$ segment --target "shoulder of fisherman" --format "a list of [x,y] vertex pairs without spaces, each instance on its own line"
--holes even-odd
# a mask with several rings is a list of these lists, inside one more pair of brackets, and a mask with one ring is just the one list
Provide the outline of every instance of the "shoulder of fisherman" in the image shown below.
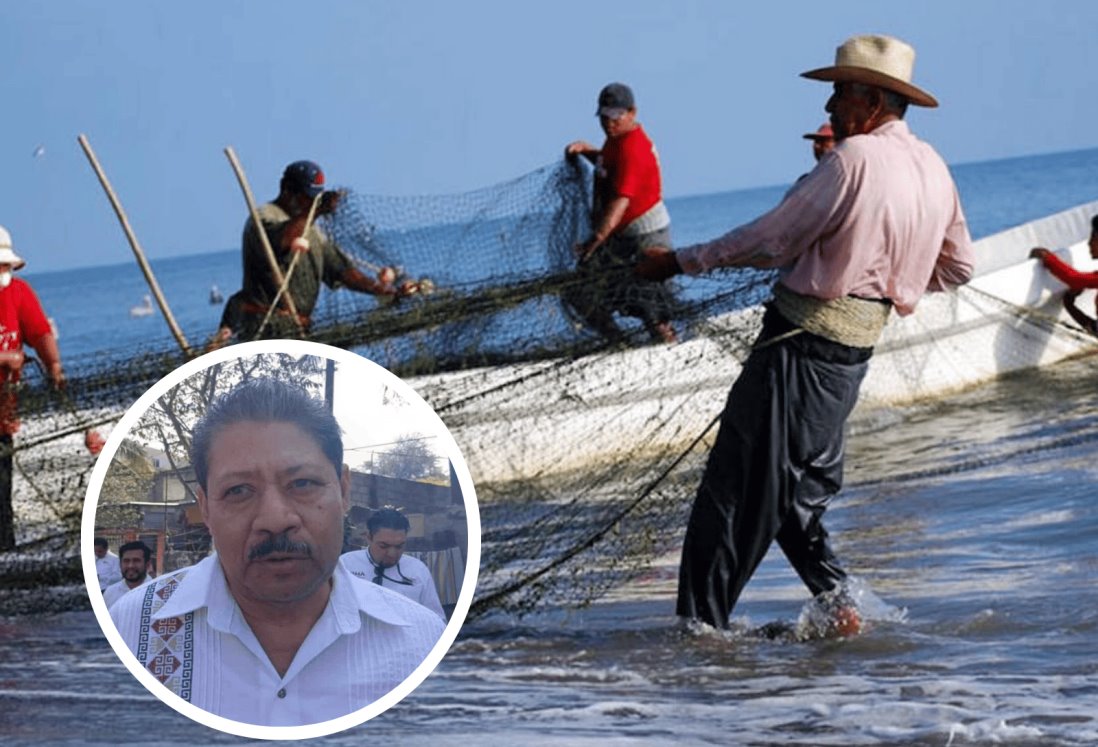
[[[11,279],[10,284],[0,290],[0,382],[19,382],[24,357],[22,348],[25,344],[37,348],[39,341],[52,332],[49,322],[31,286],[18,277]],[[10,435],[16,433],[21,425],[17,412],[17,397],[15,388],[5,386],[0,393],[0,434]]]
[[685,273],[698,274],[718,266],[748,266],[782,269],[781,282],[795,292],[827,300],[849,295],[890,300],[901,315],[911,313],[923,293],[957,286],[971,279],[975,255],[955,185],[942,158],[928,145],[914,136],[903,119],[884,123],[868,133],[847,138],[821,161],[811,173],[797,183],[775,209],[711,242],[680,250],[677,260]]
[[[310,299],[316,295],[320,281],[333,288],[341,283],[343,273],[353,265],[326,233],[314,222],[305,234],[309,249],[295,267],[290,287],[295,299],[300,299],[311,307]],[[250,216],[245,225],[243,236],[244,290],[247,297],[257,303],[268,303],[276,295],[278,286],[271,274],[269,259],[253,220]],[[257,212],[281,272],[287,273],[293,258],[291,243],[294,237],[287,234],[293,219],[278,203],[271,202],[258,207]]]
[[14,276],[7,287],[0,289],[0,350],[18,350],[23,343],[33,345],[44,335],[52,332],[51,328],[40,302],[30,285],[20,278]]

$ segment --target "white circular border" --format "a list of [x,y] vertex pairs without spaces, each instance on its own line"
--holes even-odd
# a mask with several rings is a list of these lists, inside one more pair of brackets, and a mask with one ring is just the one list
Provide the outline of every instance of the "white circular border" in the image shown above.
[[[479,571],[481,534],[478,506],[472,481],[467,466],[459,448],[443,422],[424,399],[408,384],[378,364],[352,352],[319,343],[293,340],[271,340],[242,343],[205,354],[177,368],[152,386],[126,412],[112,431],[93,469],[86,494],[82,520],[81,554],[84,573],[94,613],[105,635],[115,652],[139,682],[164,703],[180,713],[211,728],[239,736],[262,739],[306,739],[328,735],[360,725],[387,710],[412,692],[435,669],[454,641],[469,611]],[[453,613],[440,638],[421,664],[392,691],[361,709],[332,720],[301,726],[277,727],[249,724],[221,717],[194,706],[169,690],[144,667],[126,645],[113,623],[99,588],[94,556],[95,515],[98,499],[107,470],[124,437],[155,400],[184,379],[213,365],[261,353],[284,353],[319,356],[352,366],[374,368],[373,373],[408,401],[421,404],[431,411],[437,422],[440,441],[452,462],[464,500],[468,538],[468,550],[462,587]]]

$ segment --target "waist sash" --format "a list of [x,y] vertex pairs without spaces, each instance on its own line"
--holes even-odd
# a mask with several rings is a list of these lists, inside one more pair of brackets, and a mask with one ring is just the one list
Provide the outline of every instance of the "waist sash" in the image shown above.
[[892,306],[890,301],[866,299],[849,296],[829,300],[825,300],[797,293],[778,282],[774,287],[774,307],[789,321],[805,331],[835,342],[853,347],[869,348],[875,345],[888,319]]

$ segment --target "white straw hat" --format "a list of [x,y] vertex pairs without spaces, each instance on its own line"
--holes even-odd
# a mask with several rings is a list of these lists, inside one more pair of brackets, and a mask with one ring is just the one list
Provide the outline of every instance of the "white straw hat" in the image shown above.
[[22,258],[15,254],[12,248],[12,242],[11,237],[7,230],[2,226],[0,226],[0,264],[11,264],[13,270],[20,270],[26,263]]
[[915,52],[910,45],[893,37],[878,35],[862,35],[849,38],[837,49],[834,66],[815,69],[801,74],[805,78],[825,81],[862,83],[890,90],[907,97],[912,104],[927,107],[938,107],[938,102],[932,95],[911,83]]

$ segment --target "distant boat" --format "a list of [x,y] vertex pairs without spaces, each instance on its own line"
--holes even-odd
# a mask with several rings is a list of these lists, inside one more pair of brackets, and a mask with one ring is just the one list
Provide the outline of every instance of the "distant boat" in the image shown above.
[[150,297],[147,293],[143,298],[142,304],[130,308],[129,312],[130,316],[135,318],[148,316],[154,314],[154,308]]
[[211,286],[209,297],[209,304],[214,305],[221,304],[224,300],[221,292],[216,284]]

